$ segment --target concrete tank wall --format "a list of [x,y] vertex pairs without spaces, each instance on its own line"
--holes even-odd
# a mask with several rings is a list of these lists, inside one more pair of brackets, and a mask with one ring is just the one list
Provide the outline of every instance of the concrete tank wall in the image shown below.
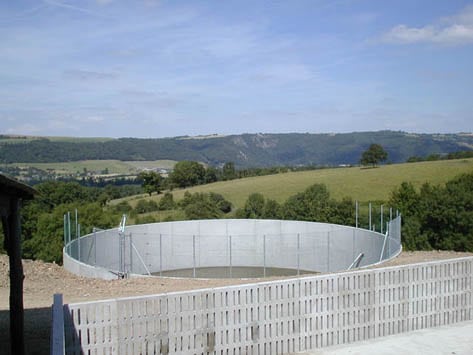
[[[400,216],[389,223],[389,233],[385,235],[367,230],[345,226],[323,223],[276,220],[260,220],[230,219],[183,221],[128,226],[123,234],[114,229],[92,233],[70,243],[64,248],[66,270],[85,276],[101,275],[91,271],[95,268],[105,270],[106,275],[119,273],[134,274],[160,273],[161,271],[210,267],[238,267],[283,268],[319,272],[325,272],[347,270],[356,258],[363,253],[359,267],[366,266],[391,258],[401,251],[400,234]],[[84,264],[89,266],[88,272],[84,272]],[[76,261],[81,267],[73,266]]]

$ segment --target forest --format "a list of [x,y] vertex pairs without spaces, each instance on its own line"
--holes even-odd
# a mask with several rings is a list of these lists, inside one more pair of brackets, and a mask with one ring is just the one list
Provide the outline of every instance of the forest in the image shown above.
[[248,134],[224,136],[196,137],[181,137],[150,139],[127,138],[95,140],[78,138],[74,139],[52,139],[41,137],[27,139],[5,136],[0,136],[0,163],[17,163],[65,162],[85,160],[100,160],[113,159],[125,161],[144,161],[166,159],[178,161],[187,160],[198,161],[217,168],[230,160],[239,168],[255,167],[325,165],[334,166],[342,164],[357,164],[361,154],[370,144],[377,143],[385,148],[389,157],[388,162],[393,163],[404,162],[411,157],[443,156],[449,153],[473,148],[473,136],[466,134],[414,134],[392,131],[379,131],[330,134],[291,133],[283,134]]

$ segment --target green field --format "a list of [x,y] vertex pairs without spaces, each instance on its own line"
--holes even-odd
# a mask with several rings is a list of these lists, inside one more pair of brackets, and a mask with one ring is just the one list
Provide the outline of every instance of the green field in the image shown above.
[[86,169],[91,172],[99,172],[105,169],[108,169],[109,174],[135,174],[140,170],[150,168],[171,169],[176,162],[169,160],[145,161],[130,161],[108,160],[87,160],[85,161],[66,162],[58,163],[16,163],[8,164],[9,166],[26,167],[34,167],[46,171],[51,170],[59,174],[74,174],[78,172],[81,173]]
[[173,169],[175,164],[177,163],[177,161],[171,160],[159,160],[155,161],[128,161],[122,162],[137,169],[144,169],[146,168],[151,169],[155,168],[166,169]]
[[0,144],[10,144],[27,143],[36,140],[42,139],[46,139],[53,142],[83,143],[91,143],[104,142],[114,140],[114,138],[98,137],[71,137],[49,136],[22,136],[8,135],[4,135],[0,137]]
[[[327,186],[333,198],[340,199],[347,196],[362,202],[388,200],[392,190],[405,181],[413,183],[416,187],[420,187],[423,183],[442,184],[460,174],[465,173],[473,173],[473,159],[464,159],[387,165],[376,168],[363,168],[355,167],[347,168],[325,169],[311,171],[295,172],[214,183],[181,190],[173,190],[175,200],[181,199],[185,191],[193,192],[214,192],[222,194],[225,198],[232,202],[235,208],[243,206],[248,196],[252,193],[258,192],[279,202],[285,201],[288,197],[304,190],[311,185],[317,183],[322,183]],[[130,204],[135,205],[137,198],[130,200]],[[153,195],[151,199],[160,199],[160,196]]]

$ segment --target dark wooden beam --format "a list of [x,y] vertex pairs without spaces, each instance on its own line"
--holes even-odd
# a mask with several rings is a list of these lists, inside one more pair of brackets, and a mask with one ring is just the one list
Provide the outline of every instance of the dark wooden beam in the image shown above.
[[10,323],[11,345],[11,354],[24,355],[24,318],[23,295],[23,282],[24,278],[21,254],[21,237],[20,208],[21,200],[18,198],[11,198],[9,215],[6,219],[7,229],[5,230],[7,251],[9,256],[10,268]]
[[22,252],[21,245],[21,229],[20,210],[22,200],[26,200],[33,199],[36,191],[29,186],[0,174],[0,214],[5,237],[4,242],[4,248],[9,255],[10,271],[10,326],[11,354],[24,355],[24,317],[23,294],[23,286],[24,276],[21,256]]

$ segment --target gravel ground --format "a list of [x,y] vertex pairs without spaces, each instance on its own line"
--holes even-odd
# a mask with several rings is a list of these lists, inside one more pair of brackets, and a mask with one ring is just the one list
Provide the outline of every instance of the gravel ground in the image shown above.
[[[64,303],[71,303],[132,296],[155,294],[176,291],[188,290],[254,282],[257,279],[223,279],[207,280],[156,278],[139,278],[108,281],[79,277],[66,271],[59,265],[39,261],[23,260],[25,278],[24,285],[25,330],[25,348],[27,354],[49,354],[49,336],[51,317],[50,307],[55,293],[63,293]],[[0,254],[0,342],[3,346],[0,350],[1,354],[4,350],[8,355],[7,343],[9,347],[9,296],[8,257]],[[404,252],[395,259],[384,264],[381,266],[389,266],[444,259],[454,258],[473,255],[472,253],[461,253],[445,251],[434,251],[430,252]],[[268,278],[264,280],[275,280],[279,278]]]

